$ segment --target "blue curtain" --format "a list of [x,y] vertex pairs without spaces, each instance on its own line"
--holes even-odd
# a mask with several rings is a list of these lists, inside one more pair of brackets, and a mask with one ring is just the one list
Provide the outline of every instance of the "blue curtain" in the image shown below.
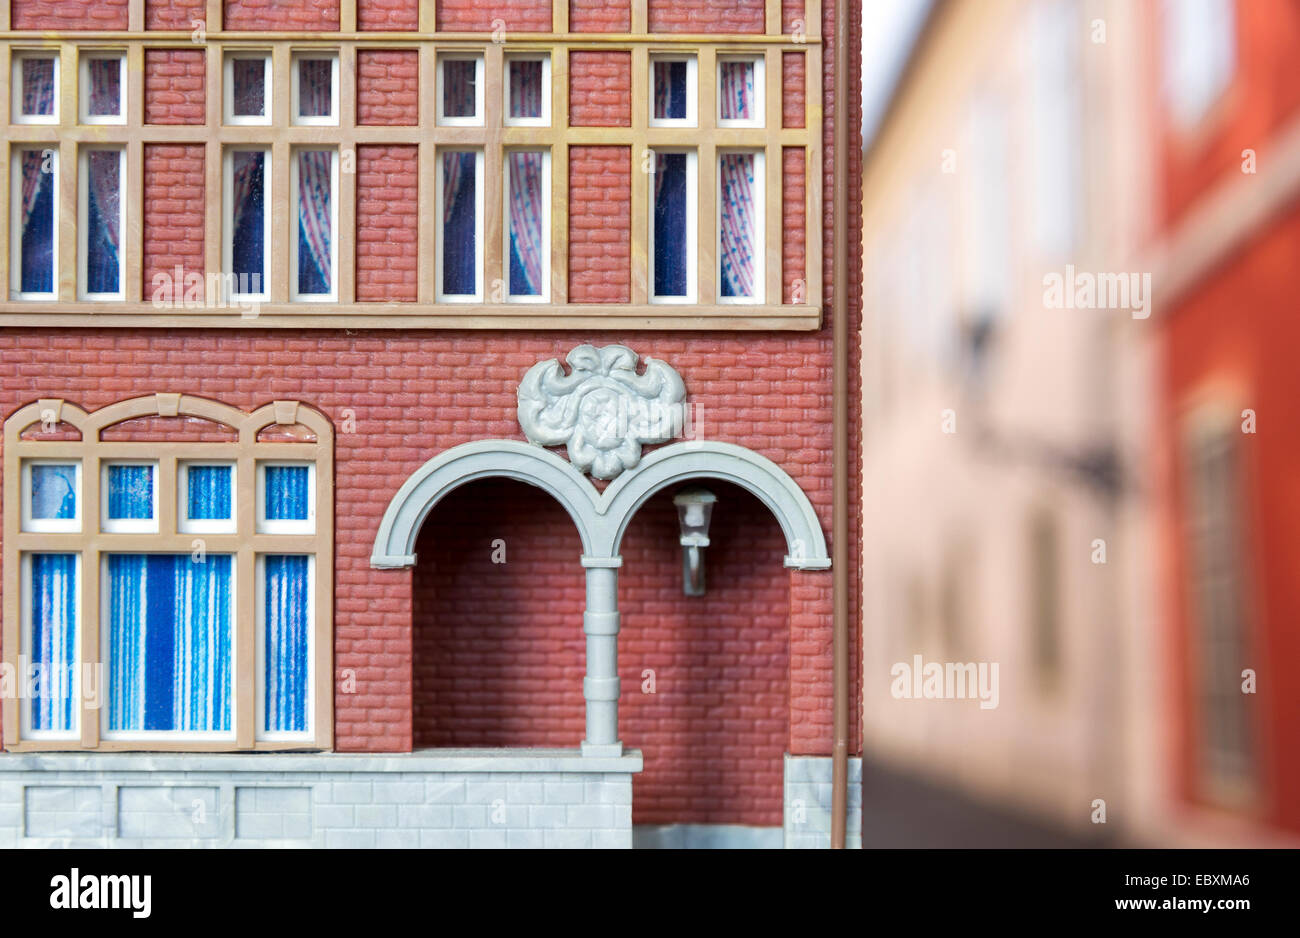
[[53,465],[31,465],[31,497],[30,516],[34,519],[73,519],[76,515],[76,466],[71,464]]
[[113,555],[108,556],[109,620],[109,730],[114,731],[150,731],[227,732],[231,729],[232,556],[207,554],[205,563],[195,563],[189,555]]
[[108,468],[108,518],[113,519],[149,519],[153,517],[153,501],[154,467],[150,465],[113,465]]
[[659,296],[685,296],[687,291],[687,221],[686,217],[687,191],[687,155],[683,153],[656,153],[654,213],[654,293]]
[[447,295],[473,295],[476,291],[476,159],[474,152],[452,152],[443,154],[443,277],[442,292]]
[[262,151],[236,151],[232,157],[232,229],[232,273],[238,279],[240,292],[261,293],[264,280],[264,168],[266,153]]
[[231,481],[231,466],[203,466],[195,465],[187,468],[187,517],[192,520],[229,520],[232,516]]
[[86,263],[87,291],[91,293],[118,293],[120,286],[121,160],[121,152],[114,150],[97,150],[89,153],[87,158],[88,180],[87,256]]
[[73,693],[73,680],[76,657],[77,627],[76,591],[77,554],[31,554],[31,646],[29,651],[33,665],[40,668],[39,691],[31,701],[31,728],[35,730],[68,731],[75,729],[77,702]]
[[543,177],[544,157],[543,153],[514,151],[507,154],[509,166],[509,229],[510,251],[509,265],[510,293],[515,296],[540,296],[543,292],[542,273],[544,266],[542,255],[544,243],[542,228],[544,209]]
[[264,629],[264,730],[274,732],[301,732],[307,729],[307,702],[309,614],[309,558],[304,555],[267,555],[264,559],[265,590]]
[[272,466],[265,467],[265,519],[270,520],[308,520],[308,478],[309,472],[307,466]]
[[687,63],[683,61],[672,61],[668,62],[656,62],[654,71],[655,79],[654,97],[655,98],[655,119],[685,119],[687,115]]
[[46,171],[45,154],[40,150],[23,150],[21,158],[22,228],[21,233],[20,288],[23,292],[38,293],[53,293],[54,233],[53,229],[55,173]]

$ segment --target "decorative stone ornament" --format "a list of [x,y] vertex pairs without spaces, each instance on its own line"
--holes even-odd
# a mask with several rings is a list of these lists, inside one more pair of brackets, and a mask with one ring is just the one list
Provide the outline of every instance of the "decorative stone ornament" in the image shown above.
[[613,345],[602,348],[582,344],[565,356],[571,372],[566,376],[556,358],[538,363],[527,371],[518,389],[518,420],[529,442],[542,446],[566,446],[571,464],[597,479],[609,480],[640,463],[642,445],[671,441],[683,425],[685,386],[678,372],[661,360],[646,358],[644,375],[636,373],[638,354],[626,346]]

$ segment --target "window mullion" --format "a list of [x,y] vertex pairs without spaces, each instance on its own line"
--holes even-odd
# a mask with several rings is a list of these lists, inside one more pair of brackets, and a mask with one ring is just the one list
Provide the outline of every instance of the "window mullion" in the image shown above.
[[[631,106],[632,140],[630,156],[631,260],[630,300],[632,304],[644,304],[648,302],[653,265],[649,247],[651,177],[645,172],[647,161],[654,161],[654,156],[648,152],[647,131],[650,113],[649,55],[645,45],[639,43],[631,51]],[[644,15],[645,7],[643,3],[641,9]]]
[[503,147],[504,57],[502,43],[492,43],[485,50],[484,133],[483,200],[483,234],[479,260],[483,274],[483,299],[493,301],[505,295],[509,275],[504,265],[505,165]]
[[254,534],[256,521],[257,480],[253,446],[242,440],[236,466],[237,489],[233,494],[236,499],[237,536],[241,538],[235,561],[235,635],[233,661],[236,677],[233,719],[237,748],[245,750],[254,748],[256,728],[256,697],[258,681],[255,643],[256,617],[256,538]]

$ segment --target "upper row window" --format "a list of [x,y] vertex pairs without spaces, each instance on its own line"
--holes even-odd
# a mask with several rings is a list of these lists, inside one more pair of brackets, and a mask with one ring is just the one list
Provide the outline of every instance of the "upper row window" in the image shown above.
[[[292,59],[290,85],[291,122],[298,125],[339,125],[339,59],[336,53],[296,53]],[[269,52],[240,52],[227,55],[224,65],[224,122],[233,125],[270,125],[272,121],[272,64]]]
[[[17,124],[55,124],[59,122],[59,105],[60,59],[57,54],[37,52],[15,54],[13,61],[12,80],[11,122]],[[79,121],[84,124],[124,124],[126,119],[123,92],[125,85],[125,55],[121,52],[86,52],[80,58]]]
[[[718,126],[723,128],[764,127],[764,59],[760,56],[720,56],[717,61],[716,112],[714,116]],[[658,127],[697,127],[698,67],[695,55],[652,55],[650,83],[652,97],[649,124]]]

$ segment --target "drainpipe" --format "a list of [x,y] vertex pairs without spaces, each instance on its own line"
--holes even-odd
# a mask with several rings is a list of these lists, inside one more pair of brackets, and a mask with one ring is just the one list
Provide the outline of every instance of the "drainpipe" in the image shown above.
[[847,817],[849,686],[848,583],[848,387],[849,342],[847,289],[848,235],[848,71],[849,19],[844,0],[837,0],[835,13],[833,99],[833,257],[832,272],[833,294],[832,330],[833,350],[833,491],[832,548],[833,608],[833,734],[831,848],[845,848]]

